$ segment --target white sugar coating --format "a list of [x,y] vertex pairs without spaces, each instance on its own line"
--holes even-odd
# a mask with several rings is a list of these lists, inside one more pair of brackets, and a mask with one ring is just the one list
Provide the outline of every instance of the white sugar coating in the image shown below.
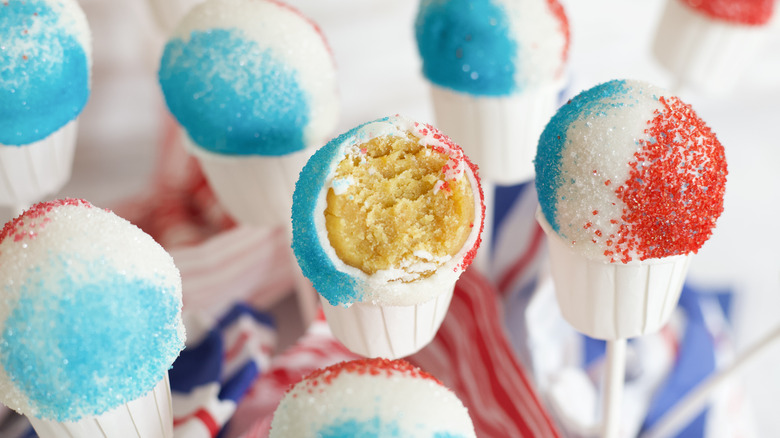
[[[567,202],[558,202],[557,215],[560,232],[569,241],[588,242],[593,238],[592,231],[581,226],[589,221],[606,236],[616,234],[621,223],[611,223],[609,218],[620,218],[625,204],[617,195],[615,188],[629,177],[630,169],[629,163],[634,159],[634,155],[641,147],[639,140],[648,140],[649,136],[644,131],[654,116],[654,112],[662,107],[658,96],[671,96],[668,92],[647,84],[634,83],[634,92],[617,96],[609,102],[616,107],[612,110],[588,115],[571,123],[566,133],[567,143],[561,162],[561,174],[575,181],[575,184],[561,186],[557,194]],[[579,251],[584,251],[589,258],[604,259],[603,249],[600,245],[583,245],[575,245]],[[590,152],[595,145],[600,145],[600,152],[595,154]],[[616,186],[605,186],[604,180],[611,180]],[[598,169],[598,178],[593,178],[593,169]],[[592,214],[594,210],[598,211],[597,215]]]
[[[299,78],[301,86],[309,93],[311,99],[309,121],[304,130],[304,145],[321,145],[331,133],[338,120],[338,105],[336,69],[329,49],[323,37],[314,24],[292,9],[280,3],[264,0],[249,1],[245,0],[210,0],[194,7],[177,26],[171,38],[179,38],[186,42],[193,31],[208,31],[214,29],[240,29],[244,35],[256,42],[261,50],[271,50],[273,54],[295,70]],[[241,86],[237,84],[235,89],[240,90]],[[245,84],[246,88],[254,84]]]
[[[96,276],[103,281],[107,275],[143,281],[156,286],[158,290],[171,295],[169,303],[178,303],[178,314],[164,324],[172,324],[173,339],[162,341],[170,345],[172,357],[161,358],[163,369],[151,370],[152,373],[165,373],[183,345],[185,335],[180,313],[182,294],[180,274],[169,254],[147,234],[121,217],[80,200],[66,200],[38,204],[13,221],[8,223],[0,236],[0,302],[0,340],[6,341],[8,321],[26,291],[46,291],[46,296],[53,297],[71,295],[75,290],[63,290],[61,281],[65,277],[86,283]],[[0,400],[9,407],[24,414],[37,416],[41,414],[39,405],[15,385],[4,367],[0,362]],[[51,365],[43,358],[30,365],[33,373],[52,374],[58,371],[46,368]],[[149,360],[138,366],[142,373],[155,360]],[[135,321],[127,321],[131,331]],[[123,339],[115,339],[119,348]],[[105,351],[108,356],[116,353]],[[62,272],[65,265],[68,272]]]
[[[482,195],[477,177],[466,163],[461,149],[452,147],[443,140],[434,138],[434,133],[425,126],[412,121],[404,117],[397,115],[365,124],[340,139],[341,143],[337,151],[332,155],[326,180],[318,195],[314,212],[314,221],[320,245],[336,270],[346,273],[356,280],[362,296],[361,302],[389,306],[408,306],[425,302],[452,288],[462,272],[464,259],[472,250],[479,240],[483,220]],[[454,164],[446,170],[445,178],[450,179],[465,175],[470,184],[474,198],[474,226],[462,248],[452,257],[439,259],[438,267],[433,275],[421,278],[420,272],[431,272],[431,263],[417,261],[388,269],[380,270],[370,275],[358,268],[348,265],[342,261],[329,241],[324,212],[327,207],[327,194],[330,187],[337,191],[343,191],[346,181],[342,179],[334,179],[338,165],[347,156],[362,156],[357,148],[361,145],[375,138],[389,136],[406,136],[409,132],[417,136],[421,145],[441,148],[453,157]]]
[[463,438],[475,437],[475,431],[467,410],[454,393],[433,379],[395,371],[389,374],[383,369],[374,374],[342,371],[332,381],[328,372],[314,379],[305,380],[295,385],[285,396],[274,413],[270,434],[271,438],[293,437],[300,438],[314,438],[324,436],[372,436],[418,438],[432,438],[440,436]]
[[[42,0],[57,16],[57,22],[71,34],[80,44],[86,56],[88,65],[88,71],[91,72],[92,58],[92,38],[87,19],[77,0]],[[32,56],[40,52],[41,48],[37,47],[38,41],[33,38],[14,38],[13,44],[2,44],[2,50],[7,54],[9,59],[22,59],[25,54]],[[26,31],[31,35],[43,34],[39,26],[47,25],[41,20],[30,20],[31,27]],[[48,56],[56,56],[56,53],[49,53]]]
[[518,53],[516,77],[516,82],[531,88],[552,82],[561,76],[565,60],[564,52],[568,43],[567,36],[563,31],[561,20],[552,13],[549,1],[545,0],[496,0],[495,2],[505,8],[509,18],[510,28],[518,43]]

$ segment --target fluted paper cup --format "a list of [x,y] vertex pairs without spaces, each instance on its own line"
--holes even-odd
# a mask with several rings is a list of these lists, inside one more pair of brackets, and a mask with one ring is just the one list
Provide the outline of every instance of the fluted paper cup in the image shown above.
[[736,85],[741,75],[756,57],[767,36],[768,26],[754,26],[737,24],[710,18],[693,10],[678,0],[667,0],[657,31],[653,46],[653,53],[659,63],[670,71],[679,81],[711,94],[725,94]]
[[0,205],[22,208],[40,201],[45,197],[59,192],[71,177],[73,158],[76,144],[77,122],[75,119],[45,138],[37,142],[20,146],[0,144]]
[[101,416],[85,418],[75,422],[59,422],[31,417],[30,422],[40,438],[173,438],[173,419],[170,388],[167,373],[153,390],[140,398],[106,412]]
[[334,336],[352,352],[369,358],[380,357],[390,359],[402,358],[418,352],[432,340],[441,325],[446,314],[453,295],[454,284],[453,288],[431,300],[413,306],[383,306],[364,303],[355,303],[347,307],[331,306],[325,298],[320,297],[324,312],[329,326]]
[[596,339],[611,340],[630,338],[658,331],[667,323],[678,302],[690,261],[690,255],[680,255],[657,259],[637,260],[626,263],[611,263],[588,259],[573,251],[568,243],[553,231],[541,212],[537,210],[537,219],[546,233],[549,247],[551,268],[558,304],[565,319],[578,331]]
[[540,134],[558,107],[559,94],[562,88],[562,81],[536,90],[527,90],[521,93],[505,97],[483,97],[460,93],[431,84],[432,99],[437,127],[462,147],[466,154],[480,168],[480,174],[483,179],[497,184],[510,185],[532,180],[534,175],[533,161]]
[[263,156],[247,155],[233,156],[212,153],[193,143],[185,133],[184,137],[187,148],[198,160],[219,202],[236,221],[244,225],[273,227],[290,222],[292,203],[292,195],[300,172],[315,148],[310,148],[283,156]]

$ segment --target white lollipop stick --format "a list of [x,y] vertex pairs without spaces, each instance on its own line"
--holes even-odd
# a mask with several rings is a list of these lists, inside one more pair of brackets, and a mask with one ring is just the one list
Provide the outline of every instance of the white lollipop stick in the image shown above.
[[771,332],[742,353],[729,367],[711,376],[691,391],[660,419],[653,427],[643,434],[641,438],[660,438],[675,435],[679,430],[690,422],[692,418],[698,414],[710,399],[711,394],[755,359],[776,341],[780,340],[780,325]]
[[603,412],[602,435],[605,438],[618,438],[620,429],[621,406],[625,379],[626,345],[627,342],[625,338],[607,341],[605,385],[603,396]]

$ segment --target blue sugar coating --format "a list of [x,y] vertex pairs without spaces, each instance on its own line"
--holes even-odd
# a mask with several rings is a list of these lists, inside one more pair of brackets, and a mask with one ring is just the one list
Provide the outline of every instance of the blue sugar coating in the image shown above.
[[37,416],[58,421],[73,421],[85,416],[95,415],[144,395],[158,383],[183,347],[183,340],[177,331],[181,302],[170,290],[164,290],[149,280],[127,277],[106,271],[104,263],[91,265],[99,271],[90,278],[77,278],[66,269],[66,262],[61,260],[62,278],[56,280],[59,291],[47,290],[42,275],[31,275],[32,280],[21,287],[21,298],[16,302],[0,336],[0,363],[13,381],[28,397],[32,406],[38,409]]
[[57,13],[42,0],[0,2],[0,60],[0,144],[11,145],[23,145],[42,140],[78,116],[87,102],[90,93],[87,55],[72,30],[66,28]]
[[188,41],[173,39],[165,46],[159,73],[159,79],[168,107],[196,144],[213,152],[232,155],[249,155],[280,156],[304,149],[304,129],[309,122],[310,104],[308,95],[300,85],[297,72],[285,64],[270,50],[264,50],[255,41],[245,38],[240,30],[213,29],[208,31],[193,31]]
[[557,219],[557,190],[564,182],[564,178],[560,172],[562,154],[567,142],[567,133],[569,126],[577,120],[593,115],[605,114],[610,110],[622,105],[612,99],[627,94],[632,89],[622,80],[614,80],[596,86],[579,94],[558,110],[548,123],[540,137],[535,160],[536,184],[540,206],[547,220],[555,231],[559,232],[560,228]]
[[352,419],[336,421],[324,427],[318,431],[317,436],[321,438],[381,438],[385,437],[389,438],[407,436],[401,432],[397,423],[393,421],[386,422],[377,416],[367,420],[356,420]]
[[[292,247],[303,273],[312,283],[315,289],[321,295],[333,306],[344,305],[361,301],[362,293],[355,279],[346,273],[338,271],[319,243],[314,219],[316,214],[323,214],[315,211],[317,199],[326,182],[331,165],[336,160],[340,160],[341,145],[350,139],[368,122],[353,129],[335,138],[317,151],[309,160],[301,172],[293,194],[292,217],[293,236]],[[384,118],[376,121],[388,120]]]
[[511,36],[509,19],[503,7],[489,0],[429,0],[422,3],[416,19],[415,27],[418,49],[423,62],[423,73],[432,83],[461,92],[477,95],[502,96],[521,91],[521,84],[516,83],[518,42]]
[[[414,436],[415,437],[421,437],[420,433],[414,433],[410,431],[402,431],[396,421],[386,421],[377,416],[367,420],[357,420],[353,419],[343,420],[339,420],[327,425],[318,431],[317,436],[321,438],[381,438],[404,437]],[[429,438],[464,438],[462,435],[445,432],[434,432]]]

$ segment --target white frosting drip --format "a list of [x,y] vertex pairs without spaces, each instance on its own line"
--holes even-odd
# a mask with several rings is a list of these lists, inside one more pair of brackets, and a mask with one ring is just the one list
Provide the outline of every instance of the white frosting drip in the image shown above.
[[395,373],[391,376],[381,373],[377,375],[342,372],[329,383],[320,382],[312,391],[306,380],[298,384],[287,393],[276,410],[272,421],[270,437],[315,437],[326,426],[348,420],[367,422],[379,417],[388,422],[395,422],[403,436],[411,438],[419,437],[430,438],[437,432],[447,432],[453,436],[475,437],[474,428],[466,408],[451,390],[430,379]]
[[262,50],[271,50],[274,56],[293,68],[297,73],[302,87],[310,95],[311,112],[309,122],[304,131],[304,143],[309,147],[318,147],[323,145],[332,132],[337,122],[339,110],[338,104],[336,69],[331,54],[323,37],[311,22],[289,8],[273,2],[264,0],[209,0],[193,8],[179,23],[172,36],[187,41],[193,31],[207,31],[213,29],[240,29],[245,36],[256,42]]
[[327,206],[327,188],[332,187],[337,166],[345,156],[355,153],[357,146],[378,137],[393,135],[406,135],[410,132],[417,135],[423,145],[442,147],[445,153],[462,154],[461,150],[455,149],[430,135],[423,136],[420,131],[428,128],[400,116],[395,116],[385,120],[375,121],[362,126],[353,136],[345,138],[331,163],[326,181],[318,196],[314,214],[314,220],[320,245],[337,270],[344,272],[357,280],[364,293],[363,302],[379,305],[398,306],[412,305],[427,301],[446,291],[451,290],[461,273],[461,265],[466,255],[478,240],[483,220],[482,213],[483,202],[477,178],[462,159],[457,169],[465,174],[471,186],[474,198],[475,216],[472,230],[460,251],[437,267],[433,275],[420,279],[418,273],[420,268],[418,260],[408,265],[414,269],[413,274],[401,267],[379,271],[370,276],[359,269],[345,264],[338,256],[328,239],[324,212]]

